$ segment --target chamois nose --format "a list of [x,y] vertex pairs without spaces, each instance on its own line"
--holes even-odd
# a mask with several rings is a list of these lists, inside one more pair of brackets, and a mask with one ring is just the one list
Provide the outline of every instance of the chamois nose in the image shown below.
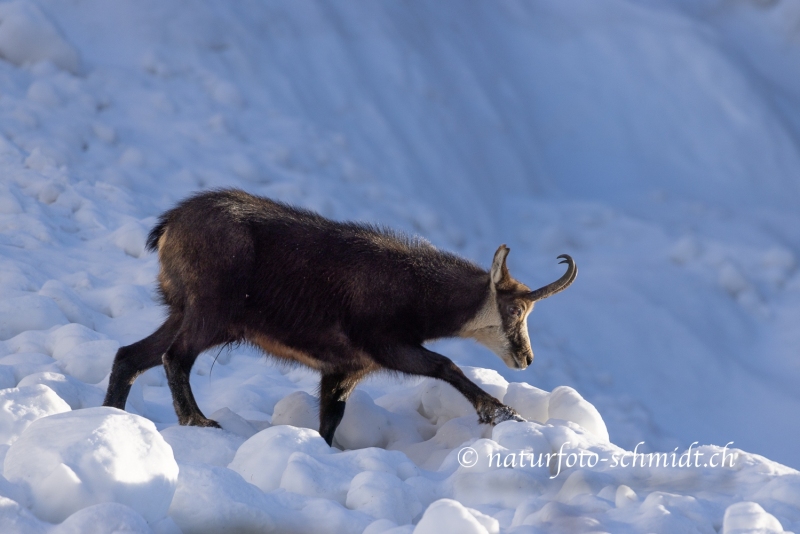
[[531,364],[533,360],[533,354],[529,354],[526,358],[526,366],[532,365]]

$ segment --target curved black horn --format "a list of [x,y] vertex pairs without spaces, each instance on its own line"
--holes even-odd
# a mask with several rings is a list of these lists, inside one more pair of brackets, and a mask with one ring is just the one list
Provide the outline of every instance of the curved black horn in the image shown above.
[[533,302],[541,300],[562,291],[572,284],[577,275],[577,267],[573,259],[568,254],[563,254],[557,257],[562,260],[559,264],[568,263],[568,268],[565,274],[560,278],[554,282],[536,290],[530,292],[526,297]]

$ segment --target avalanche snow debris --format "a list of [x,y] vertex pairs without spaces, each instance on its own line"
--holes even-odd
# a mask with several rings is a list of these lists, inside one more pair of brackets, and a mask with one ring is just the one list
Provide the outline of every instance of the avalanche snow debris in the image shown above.
[[[16,0],[0,6],[0,280],[0,532],[63,534],[121,531],[155,533],[240,531],[409,533],[538,531],[779,532],[800,530],[800,473],[748,450],[797,466],[800,303],[799,185],[797,42],[792,38],[800,13],[794,2],[607,1],[590,3],[258,3],[207,2],[188,10],[178,1],[65,2]],[[115,350],[148,335],[163,318],[153,288],[158,258],[144,250],[146,234],[162,211],[198,188],[237,186],[340,218],[377,222],[410,231],[484,264],[501,241],[515,249],[512,269],[525,281],[546,280],[554,255],[573,250],[583,269],[571,297],[542,303],[529,320],[536,364],[522,375],[503,368],[482,350],[453,340],[438,344],[477,384],[521,413],[530,422],[480,426],[470,404],[449,385],[430,379],[371,378],[352,394],[331,450],[316,432],[316,374],[270,364],[249,346],[201,356],[190,377],[199,403],[224,429],[178,427],[163,369],[148,370],[135,382],[126,413],[99,407]],[[613,457],[633,460],[633,451],[673,458],[730,454],[736,461],[722,466],[610,465]],[[580,457],[598,461],[594,468],[569,462]]]

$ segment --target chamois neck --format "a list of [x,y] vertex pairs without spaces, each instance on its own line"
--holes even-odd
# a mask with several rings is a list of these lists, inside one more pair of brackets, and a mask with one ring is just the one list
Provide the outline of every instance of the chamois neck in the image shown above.
[[432,314],[431,330],[425,338],[429,339],[460,336],[465,327],[481,314],[482,310],[487,307],[487,302],[491,300],[489,274],[485,272],[477,272],[463,278],[453,287],[444,288],[447,294],[437,296],[431,310]]

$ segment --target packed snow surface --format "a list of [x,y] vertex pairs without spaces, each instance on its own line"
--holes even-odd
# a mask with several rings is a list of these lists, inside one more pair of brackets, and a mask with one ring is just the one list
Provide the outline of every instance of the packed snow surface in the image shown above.
[[[0,6],[0,533],[352,532],[357,533],[637,532],[680,533],[800,532],[800,393],[800,210],[800,5],[791,0],[554,0],[325,2],[122,0],[14,0]],[[299,205],[329,217],[383,224],[418,235],[487,267],[498,244],[508,243],[511,275],[536,288],[562,275],[555,256],[566,252],[576,258],[581,274],[569,290],[539,304],[528,320],[535,362],[519,373],[473,342],[444,340],[431,346],[454,359],[472,380],[530,421],[481,426],[471,405],[450,386],[432,379],[378,375],[354,391],[331,449],[318,434],[315,372],[277,365],[245,345],[200,355],[190,379],[201,409],[224,428],[178,427],[162,367],[137,378],[124,411],[100,407],[115,351],[150,334],[164,317],[155,292],[157,257],[145,251],[146,236],[159,214],[196,190],[232,186]]]

